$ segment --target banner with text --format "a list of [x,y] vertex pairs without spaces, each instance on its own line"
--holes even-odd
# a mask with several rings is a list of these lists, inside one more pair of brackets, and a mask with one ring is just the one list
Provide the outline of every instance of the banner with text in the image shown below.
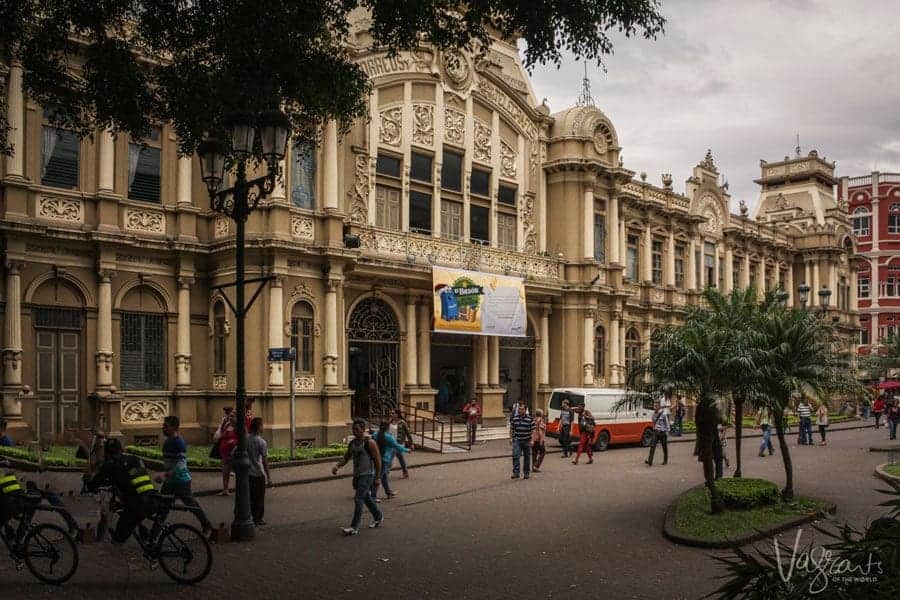
[[434,330],[438,332],[461,333],[515,337],[526,337],[527,327],[524,282],[521,278],[433,266]]

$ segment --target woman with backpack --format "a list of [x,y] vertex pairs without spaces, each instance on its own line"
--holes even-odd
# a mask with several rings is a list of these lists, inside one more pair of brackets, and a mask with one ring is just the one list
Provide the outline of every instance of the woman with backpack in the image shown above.
[[586,452],[588,456],[588,464],[593,464],[593,441],[595,429],[595,421],[591,412],[583,407],[575,407],[575,411],[579,413],[579,424],[580,440],[575,459],[572,464],[577,465],[582,452]]

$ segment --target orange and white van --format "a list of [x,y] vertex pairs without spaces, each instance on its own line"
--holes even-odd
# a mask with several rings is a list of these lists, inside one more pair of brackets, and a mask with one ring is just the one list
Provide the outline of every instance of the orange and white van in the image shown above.
[[[563,400],[568,400],[571,407],[583,406],[593,414],[596,423],[593,441],[594,450],[603,451],[611,444],[639,443],[643,446],[649,446],[652,441],[653,415],[652,402],[649,395],[640,407],[629,406],[622,403],[625,397],[625,391],[621,389],[605,388],[557,388],[552,391],[547,417],[547,435],[558,439],[560,428],[560,417]],[[573,445],[577,445],[580,434],[577,415],[570,430]]]

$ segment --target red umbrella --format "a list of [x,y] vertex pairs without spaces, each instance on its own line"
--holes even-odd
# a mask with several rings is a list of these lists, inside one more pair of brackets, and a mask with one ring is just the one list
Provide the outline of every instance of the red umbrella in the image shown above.
[[878,389],[883,389],[883,390],[900,388],[900,382],[896,381],[885,381],[880,383],[875,386]]

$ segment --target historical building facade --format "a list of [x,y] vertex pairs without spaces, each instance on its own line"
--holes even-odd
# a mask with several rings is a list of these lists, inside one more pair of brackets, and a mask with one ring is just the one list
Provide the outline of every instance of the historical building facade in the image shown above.
[[838,184],[838,195],[849,214],[857,247],[856,267],[858,271],[858,285],[857,290],[861,325],[858,342],[860,354],[867,354],[874,347],[883,343],[900,328],[900,174],[874,172],[868,175],[853,177],[842,177]]
[[[504,404],[518,398],[542,406],[553,386],[622,386],[627,370],[649,349],[653,330],[678,322],[686,306],[697,303],[702,287],[754,286],[761,294],[782,285],[796,306],[799,282],[834,290],[831,313],[849,333],[857,328],[850,224],[831,193],[833,166],[815,154],[762,165],[760,202],[754,215],[732,213],[711,152],[698,163],[680,193],[668,174],[655,186],[622,164],[621,144],[611,119],[594,106],[578,106],[555,114],[536,101],[513,44],[499,42],[483,57],[425,51],[389,56],[373,51],[363,23],[350,40],[373,84],[369,116],[343,137],[328,123],[319,147],[291,147],[284,182],[248,222],[248,275],[274,275],[248,316],[248,387],[277,444],[287,443],[289,374],[284,364],[266,364],[267,347],[295,346],[298,437],[322,443],[344,436],[349,418],[399,402],[432,411],[438,393],[452,409],[474,395],[484,402],[486,421],[502,419]],[[215,286],[234,279],[234,225],[211,210],[195,159],[178,157],[173,129],[164,123],[143,141],[99,131],[84,141],[48,125],[45,109],[22,95],[22,67],[12,60],[3,69],[14,155],[2,158],[3,334],[3,416],[20,439],[52,435],[73,424],[101,426],[125,437],[155,436],[165,413],[177,413],[187,436],[203,440],[233,398],[235,356],[229,309]],[[432,264],[522,277],[526,296],[528,335],[514,338],[432,333]]]

